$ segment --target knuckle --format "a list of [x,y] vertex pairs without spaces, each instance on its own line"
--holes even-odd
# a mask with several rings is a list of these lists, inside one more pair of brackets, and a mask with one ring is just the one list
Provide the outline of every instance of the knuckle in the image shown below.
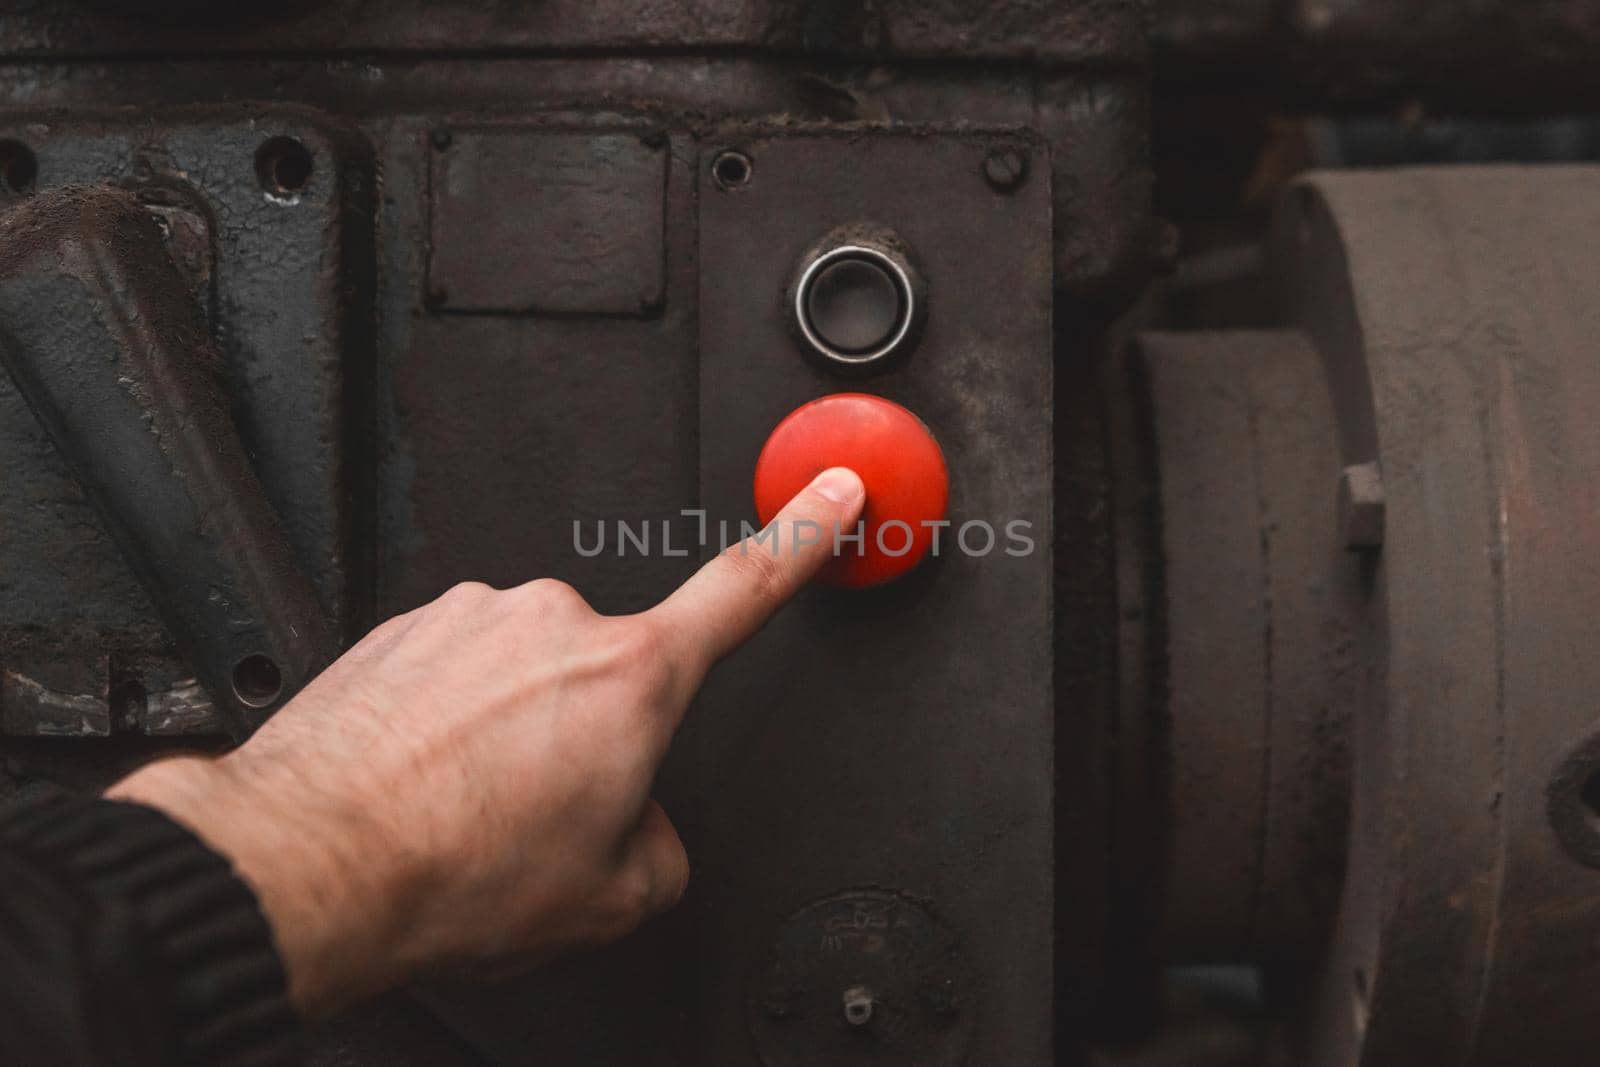
[[523,597],[541,610],[553,612],[568,612],[587,609],[587,603],[574,587],[561,580],[549,578],[541,578],[528,583],[521,587],[519,591]]
[[680,843],[673,855],[668,869],[663,874],[663,890],[660,903],[664,909],[669,909],[679,904],[687,893],[691,877],[691,868],[686,852]]
[[348,652],[347,656],[357,659],[364,659],[379,655],[391,647],[415,624],[416,620],[413,614],[408,613],[390,617],[367,632]]
[[452,606],[466,606],[480,603],[495,592],[489,585],[478,581],[463,581],[451,586],[438,600],[438,604]]
[[787,570],[777,552],[762,545],[751,546],[741,545],[729,550],[725,557],[731,567],[753,590],[761,599],[772,599],[781,596],[787,584]]
[[636,866],[618,875],[613,884],[604,924],[611,939],[621,937],[635,930],[649,917],[653,886],[649,870]]
[[381,641],[392,637],[407,628],[413,620],[408,613],[389,617],[372,628],[369,632],[366,639]]

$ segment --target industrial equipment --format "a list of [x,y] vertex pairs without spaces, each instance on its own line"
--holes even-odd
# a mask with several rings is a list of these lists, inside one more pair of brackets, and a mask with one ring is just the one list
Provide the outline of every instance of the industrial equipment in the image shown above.
[[619,946],[495,985],[438,980],[390,996],[316,1032],[313,1064],[772,1067],[1050,1067],[1056,1065],[1562,1066],[1589,1062],[1600,1031],[1600,519],[1600,11],[1597,0],[814,0],[310,0],[218,7],[179,0],[25,0],[0,13],[0,746],[0,796],[52,782],[90,791],[161,752],[241,741],[362,632],[463,580],[567,579],[606,613],[654,604],[781,494],[793,454],[826,437],[894,473],[918,462],[919,491],[876,518],[873,567],[810,591],[710,680],[667,762],[658,791],[695,864],[689,900]]

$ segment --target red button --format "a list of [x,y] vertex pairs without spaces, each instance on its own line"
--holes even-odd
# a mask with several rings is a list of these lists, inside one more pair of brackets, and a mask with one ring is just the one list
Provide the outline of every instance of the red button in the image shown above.
[[[904,407],[874,395],[843,393],[824,397],[792,411],[772,432],[755,466],[754,493],[757,512],[763,526],[821,471],[838,465],[852,469],[862,478],[866,489],[864,542],[841,541],[838,557],[826,565],[819,578],[827,583],[856,589],[890,581],[909,571],[930,551],[936,530],[924,524],[945,520],[948,497],[948,473],[942,451],[924,423]],[[833,531],[824,531],[823,541],[832,541]]]

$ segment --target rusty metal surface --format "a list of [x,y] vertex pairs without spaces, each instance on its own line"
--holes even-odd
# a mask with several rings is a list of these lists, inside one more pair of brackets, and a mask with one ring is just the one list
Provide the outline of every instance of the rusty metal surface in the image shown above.
[[[573,551],[575,522],[591,540],[595,523],[661,521],[697,500],[695,296],[692,178],[688,139],[669,158],[666,191],[665,292],[660,305],[647,315],[452,314],[431,306],[424,277],[433,123],[408,118],[386,128],[381,159],[388,194],[379,224],[389,235],[379,268],[388,281],[382,294],[377,374],[379,459],[378,612],[385,616],[414,607],[468,576],[501,585],[518,584],[536,573],[569,580],[603,611],[636,611],[660,598],[688,573],[686,561],[607,551],[589,558]],[[552,131],[563,136],[584,125],[583,116],[553,116]],[[457,240],[480,241],[499,221],[486,217]],[[615,134],[616,120],[601,116],[587,120],[600,136]],[[536,136],[525,121],[505,124],[518,136]],[[541,254],[548,235],[535,233],[529,254]]]
[[443,311],[637,315],[653,312],[664,298],[666,133],[656,127],[570,132],[557,129],[437,130],[431,131],[429,301]]
[[1384,543],[1371,594],[1378,614],[1366,653],[1372,674],[1357,726],[1350,866],[1310,1046],[1314,1063],[1577,1064],[1591,1060],[1597,1026],[1585,991],[1594,985],[1595,873],[1565,848],[1549,807],[1552,784],[1575,776],[1571,761],[1595,721],[1597,615],[1589,592],[1600,585],[1600,552],[1590,507],[1600,467],[1600,439],[1592,414],[1600,392],[1593,356],[1600,332],[1594,300],[1600,171],[1586,167],[1505,167],[1316,175],[1287,203],[1278,220],[1282,262],[1321,266],[1293,270],[1295,305],[1327,360],[1344,426],[1343,461],[1380,463],[1386,503]]
[[[1301,295],[1280,317],[1256,291],[1247,319],[1305,330],[1148,337],[1133,380],[1103,350],[1102,331],[1178,248],[1151,215],[1150,104],[1139,0],[650,3],[300,2],[255,11],[199,10],[188,0],[29,0],[0,21],[0,203],[76,181],[136,190],[217,337],[242,441],[301,563],[347,636],[469,577],[509,585],[543,573],[573,581],[604,612],[644,608],[687,575],[695,555],[575,552],[573,524],[663,522],[696,505],[744,518],[753,450],[778,416],[821,391],[861,387],[907,401],[945,441],[963,510],[1047,517],[1061,542],[1010,569],[955,557],[865,601],[811,595],[710,688],[664,771],[659,792],[697,862],[691,902],[629,943],[491,988],[432,982],[323,1041],[325,1062],[574,1062],[659,1067],[845,1060],[1038,1064],[1070,1056],[1084,1032],[1152,1030],[1156,956],[1301,963],[1330,942],[1311,1047],[1325,1064],[1574,1062],[1592,1031],[1569,992],[1591,980],[1585,879],[1600,853],[1594,726],[1578,706],[1588,619],[1561,597],[1594,557],[1577,521],[1597,448],[1581,415],[1600,399],[1579,355],[1598,338],[1584,299],[1594,189],[1491,176],[1317,179],[1282,225]],[[1394,119],[1306,124],[1289,152],[1266,119],[1289,103],[1346,107],[1416,97],[1499,111],[1591,107],[1600,1],[1164,0],[1154,26],[1159,81],[1181,102],[1196,84],[1219,93],[1167,113],[1169,201],[1221,232],[1310,160],[1490,157],[1526,151],[1526,123],[1430,120],[1420,104]],[[14,390],[0,391],[0,734],[188,735],[217,729],[213,708],[71,472]],[[904,235],[926,280],[927,330],[903,359],[846,382],[798,349],[784,299],[804,252],[831,230],[866,222]],[[794,949],[841,900],[905,902],[908,926],[964,957],[955,1022],[903,1006],[918,960],[876,979],[862,960]],[[158,743],[124,736],[84,755],[8,737],[0,775],[100,782]],[[841,989],[805,990],[801,1026],[769,1016],[758,982],[784,954]],[[1352,875],[1340,888],[1350,707],[1358,705]],[[1588,124],[1573,119],[1537,133],[1563,152],[1587,152]],[[711,174],[724,151],[750,159],[754,179],[734,191]],[[852,1022],[866,1004],[887,1031]]]
[[[759,128],[731,128],[701,154],[700,451],[705,504],[714,519],[748,514],[750,469],[767,434],[794,406],[847,386],[804,356],[782,297],[807,248],[842,225],[867,222],[890,229],[902,239],[928,281],[928,320],[918,349],[865,386],[916,411],[940,441],[950,468],[952,521],[1031,522],[1035,551],[1020,558],[947,552],[899,584],[863,597],[815,590],[770,625],[707,689],[696,710],[692,743],[704,777],[738,804],[707,802],[699,815],[702,1027],[706,1062],[746,1062],[746,982],[786,917],[807,902],[866,884],[928,900],[964,944],[980,990],[971,1063],[1049,1063],[1053,1049],[1054,966],[1054,799],[1052,646],[1050,189],[1043,142],[1021,131],[923,132],[867,139],[827,130],[785,132]],[[997,193],[983,177],[983,162],[995,144],[1024,145],[1038,164],[1025,186]],[[727,144],[741,145],[753,158],[755,178],[738,193],[717,190],[706,165]]]
[[[1307,990],[1309,1010],[1297,1057],[1310,1064],[1566,1065],[1589,1062],[1598,1032],[1586,993],[1596,978],[1594,865],[1600,861],[1600,744],[1595,738],[1597,548],[1591,505],[1600,475],[1600,437],[1591,414],[1600,396],[1593,355],[1600,328],[1593,300],[1600,169],[1507,167],[1316,173],[1291,190],[1278,210],[1268,277],[1283,283],[1277,315],[1296,330],[1147,335],[1141,340],[1157,512],[1130,529],[1158,545],[1149,573],[1164,607],[1159,626],[1128,618],[1126,648],[1157,644],[1146,671],[1167,745],[1155,751],[1172,776],[1154,803],[1168,805],[1163,946],[1173,955],[1308,960],[1322,953]],[[1342,882],[1335,855],[1346,802],[1350,828]],[[1141,448],[1124,427],[1117,451],[1137,457]]]
[[208,5],[204,12],[166,19],[150,16],[166,4],[130,4],[119,14],[117,0],[88,3],[30,0],[11,9],[0,35],[0,55],[167,55],[179,52],[333,52],[540,51],[590,49],[770,49],[870,59],[954,56],[985,59],[1046,59],[1056,62],[1136,63],[1143,57],[1145,0],[888,0],[870,5],[802,0],[654,0],[639,4],[585,0],[544,0],[536,3],[428,2],[413,0],[376,6],[357,0],[303,0],[266,13]]
[[[135,189],[217,337],[242,441],[299,560],[347,637],[468,577],[508,586],[542,573],[573,581],[603,612],[642,609],[684,578],[696,556],[574,550],[574,524],[663,522],[696,505],[744,518],[753,452],[776,418],[819,392],[861,387],[908,402],[945,441],[960,510],[1044,519],[1060,541],[1027,561],[948,560],[863,601],[813,593],[714,682],[668,763],[658,790],[697,862],[690,903],[627,944],[495,987],[432,982],[323,1038],[322,1061],[700,1065],[846,1061],[1041,1065],[1071,1056],[1084,1032],[1153,1030],[1156,956],[1301,963],[1327,942],[1311,1054],[1330,1065],[1576,1063],[1595,1035],[1572,991],[1593,983],[1588,882],[1600,857],[1600,784],[1581,589],[1596,564],[1581,515],[1600,451],[1593,434],[1592,177],[1489,174],[1318,177],[1284,217],[1277,275],[1294,276],[1301,299],[1230,312],[1286,331],[1147,337],[1131,381],[1102,345],[1103,328],[1177,252],[1176,236],[1151,218],[1150,104],[1139,0],[644,3],[304,0],[247,12],[176,0],[28,0],[0,20],[0,205],[74,181]],[[1153,28],[1167,111],[1168,198],[1201,233],[1225,231],[1308,161],[1489,157],[1528,152],[1525,122],[1341,118],[1280,139],[1266,118],[1287,105],[1449,101],[1497,112],[1593,107],[1598,0],[1162,0]],[[0,389],[0,733],[81,736],[214,732],[213,708],[67,465],[14,390]],[[926,281],[927,330],[903,359],[846,382],[799,350],[784,299],[804,252],[833,229],[865,222],[905,236]],[[927,962],[901,944],[887,976],[852,955],[809,956],[802,941],[865,899],[963,960],[954,1017],[904,1006]],[[3,788],[42,773],[88,789],[162,746],[126,735],[95,747],[6,738]],[[803,991],[800,1026],[767,1013],[774,958],[844,988]],[[1537,130],[1538,151],[1588,152],[1590,125],[1576,119]],[[1350,738],[1355,742],[1353,872],[1339,891]],[[724,151],[755,168],[736,192],[711,172]],[[1273,971],[1281,1002],[1299,995],[1292,969]]]
[[16,108],[100,108],[113,99],[145,115],[208,97],[196,87],[227,85],[229,98],[310,105],[342,119],[363,120],[374,140],[382,141],[399,115],[436,115],[441,126],[464,114],[490,120],[509,114],[552,123],[567,115],[618,114],[680,130],[698,130],[729,116],[766,116],[869,125],[961,121],[987,125],[1037,125],[1051,141],[1055,171],[1056,284],[1067,296],[1104,316],[1127,304],[1147,280],[1160,251],[1161,229],[1151,220],[1146,76],[1140,67],[1047,70],[1023,59],[1013,63],[865,66],[823,58],[747,55],[573,58],[556,53],[536,59],[491,55],[329,62],[292,57],[218,61],[202,51],[197,55],[111,63],[31,62],[0,68],[0,100]]
[[[602,613],[638,611],[661,599],[691,573],[697,558],[619,552],[614,523],[659,525],[700,500],[697,436],[695,149],[691,135],[676,129],[666,153],[664,300],[646,316],[453,313],[429,305],[425,273],[434,131],[449,122],[421,117],[372,119],[385,193],[377,223],[387,238],[379,250],[379,328],[375,372],[378,506],[376,611],[381,617],[411,609],[469,577],[507,587],[541,575],[569,580]],[[536,976],[503,983],[432,983],[417,995],[478,1057],[491,1062],[562,1062],[628,1065],[685,1065],[698,1062],[696,1019],[697,916],[691,902],[622,945],[548,968]],[[655,794],[690,843],[704,782],[681,741],[663,769]],[[628,123],[613,114],[567,113],[500,120],[517,137],[543,126],[565,137],[588,129],[609,136]],[[574,550],[575,523],[590,542],[598,522],[612,530],[605,552],[585,557]]]
[[[1024,131],[956,137],[937,129],[818,131],[801,138],[747,127],[694,137],[675,131],[666,150],[665,299],[649,315],[454,313],[429,303],[417,236],[429,230],[427,187],[439,122],[403,119],[377,125],[385,184],[382,318],[379,362],[380,612],[403,611],[464,576],[509,584],[543,573],[573,580],[602,611],[636,610],[669,591],[696,561],[617,549],[587,559],[573,551],[573,523],[657,523],[701,502],[733,518],[749,517],[749,462],[776,418],[820,389],[849,388],[808,361],[787,323],[784,294],[805,248],[870,205],[917,235],[937,302],[924,341],[895,375],[872,379],[945,428],[975,514],[1018,508],[1049,524],[1050,174],[1047,146]],[[765,647],[807,647],[835,662],[830,692],[809,697],[797,678],[786,684],[789,709],[767,708],[761,752],[788,751],[789,785],[768,799],[800,823],[779,832],[755,823],[753,802],[706,812],[709,798],[765,795],[732,734],[712,743],[705,730],[729,731],[747,716],[746,684],[770,691],[770,661],[750,660],[695,712],[658,790],[697,861],[691,904],[631,943],[529,979],[488,988],[433,984],[422,995],[431,1009],[487,1058],[632,1064],[743,1062],[745,970],[766,951],[779,921],[808,899],[875,880],[934,897],[945,915],[978,940],[988,980],[1012,987],[1013,1042],[1047,1040],[1052,1006],[1051,865],[1040,857],[1053,836],[1048,743],[1050,726],[1048,537],[1039,531],[1039,560],[949,561],[910,602],[858,611],[845,604],[809,604],[800,630]],[[955,818],[973,786],[939,770],[959,749],[973,702],[1002,662],[1007,696],[981,701],[994,745],[1025,754],[1026,779],[1014,759],[961,758],[973,773],[1004,774],[1003,803],[969,827],[966,874],[944,873],[932,819]],[[756,181],[716,204],[748,212],[696,228],[695,205],[717,195],[709,162],[733,142],[752,152]],[[872,797],[904,792],[868,768],[892,752],[932,805],[882,813],[879,831],[842,829]],[[1003,606],[1035,618],[1022,641],[998,635],[983,672],[975,649],[951,658],[947,645]],[[906,666],[947,661],[945,680],[918,669],[917,697],[861,659],[870,644],[849,634],[887,634]],[[981,173],[991,143],[1025,144],[1035,163],[1018,191],[998,193]],[[846,719],[821,724],[799,710],[816,705],[890,708],[874,741]],[[552,115],[550,136],[615,136],[615,116]],[[1027,925],[1002,924],[986,902],[1021,878]],[[909,824],[924,840],[888,870],[874,836],[901,840]],[[730,315],[761,335],[711,343],[707,315]],[[508,119],[501,127],[517,138],[539,138],[546,127]],[[757,857],[780,843],[790,851],[786,865]],[[679,519],[674,536],[680,552],[695,523]],[[968,591],[946,576],[964,566]]]
[[[371,363],[371,174],[359,143],[303,111],[258,112],[250,116],[183,109],[158,126],[82,114],[45,123],[10,115],[3,120],[5,135],[26,146],[38,169],[31,191],[99,181],[132,191],[166,230],[168,246],[188,268],[221,358],[232,414],[271,508],[281,516],[297,561],[312,579],[324,610],[342,625],[357,629],[368,615],[368,492],[354,474],[367,464],[366,381]],[[0,540],[0,618],[9,669],[58,694],[87,696],[99,709],[76,733],[103,734],[123,729],[162,734],[218,728],[207,698],[194,689],[194,667],[174,652],[154,606],[116,549],[72,471],[7,379],[0,382],[0,431],[15,461],[0,470],[0,504],[8,536]],[[257,153],[276,137],[306,146],[317,166],[305,187],[289,197],[264,190]],[[20,682],[5,693],[7,731],[31,732],[19,707],[30,688]]]
[[[161,228],[133,194],[104,188],[67,186],[28,198],[0,223],[0,359],[33,414],[71,465],[85,495],[93,501],[180,648],[207,686],[219,716],[235,738],[240,740],[335,657],[333,631],[265,495],[230,416],[219,357],[191,286],[165,251]],[[22,677],[8,673],[7,682],[24,685]]]

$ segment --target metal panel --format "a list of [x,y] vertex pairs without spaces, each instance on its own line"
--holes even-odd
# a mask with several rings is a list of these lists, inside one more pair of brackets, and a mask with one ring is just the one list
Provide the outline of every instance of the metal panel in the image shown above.
[[662,299],[664,260],[665,135],[658,131],[439,131],[433,134],[430,300],[445,310],[637,315],[655,309]]
[[[24,139],[37,157],[37,187],[105,182],[133,190],[167,228],[178,259],[190,269],[220,350],[241,436],[294,551],[332,617],[359,628],[367,538],[364,484],[351,473],[362,467],[371,322],[371,167],[364,141],[312,112],[284,107],[245,115],[221,109],[176,109],[160,124],[80,113],[71,122],[0,121],[0,135]],[[9,456],[27,459],[0,465],[0,514],[5,515],[5,536],[0,538],[0,655],[7,667],[43,683],[59,697],[82,695],[110,710],[81,718],[86,733],[104,733],[121,724],[156,733],[214,728],[207,699],[191,685],[192,668],[171,653],[166,633],[73,476],[8,380],[0,380],[0,440]],[[278,189],[263,175],[271,144],[299,146],[311,168],[300,188]],[[5,696],[7,731],[22,728],[15,702],[26,694],[16,687]]]
[[[569,581],[602,613],[642,610],[663,597],[691,573],[695,558],[618,551],[614,522],[660,524],[697,500],[693,143],[680,134],[666,151],[665,299],[649,316],[448,313],[427,306],[424,272],[429,215],[427,191],[436,122],[408,116],[382,131],[382,165],[385,181],[382,314],[377,366],[380,510],[378,611],[383,617],[416,607],[462,579],[508,586],[546,575]],[[433,983],[416,995],[465,1042],[492,1064],[688,1067],[697,1063],[694,1031],[695,915],[692,901],[616,946],[499,983]],[[692,849],[699,780],[681,749],[669,758],[655,793]],[[569,116],[545,128],[551,136],[616,135],[616,120],[587,126]],[[574,523],[591,543],[598,522],[613,530],[605,551],[588,557],[575,550]],[[505,128],[519,137],[536,136],[527,118]]]
[[[1049,168],[1040,160],[1019,188],[998,192],[982,175],[989,149],[1013,136],[906,134],[873,136],[743,129],[707,143],[700,169],[701,469],[704,499],[713,519],[749,519],[751,470],[767,433],[791,409],[824,393],[859,387],[903,403],[925,420],[947,453],[953,521],[1031,521],[1035,550],[1022,558],[969,556],[951,546],[917,573],[875,593],[810,592],[716,675],[694,711],[705,800],[693,852],[702,899],[703,1064],[787,1064],[782,1028],[763,1024],[759,1043],[746,1030],[746,1015],[769,990],[753,984],[792,913],[844,891],[871,886],[916,898],[953,931],[978,979],[961,1010],[978,1014],[969,1062],[1041,1067],[1052,1062],[1054,785],[1052,676],[1051,223]],[[864,224],[893,230],[927,280],[929,311],[921,345],[893,370],[862,383],[844,383],[806,361],[792,333],[784,295],[805,252],[835,228]],[[724,191],[710,173],[716,152],[736,145],[754,161],[749,183]],[[841,1014],[797,1014],[795,1046],[817,1047],[815,1029],[848,1025]],[[909,1043],[870,1033],[886,1063],[910,1062]]]
[[0,25],[0,55],[28,55],[94,50],[98,54],[169,55],[187,50],[210,52],[402,52],[540,50],[778,48],[852,57],[941,56],[1028,59],[1041,55],[1060,61],[1137,61],[1143,54],[1142,20],[1147,0],[880,0],[873,4],[787,0],[541,0],[537,3],[484,4],[479,0],[402,0],[375,7],[361,0],[294,0],[265,9],[180,0],[80,0],[70,4],[24,3]]

